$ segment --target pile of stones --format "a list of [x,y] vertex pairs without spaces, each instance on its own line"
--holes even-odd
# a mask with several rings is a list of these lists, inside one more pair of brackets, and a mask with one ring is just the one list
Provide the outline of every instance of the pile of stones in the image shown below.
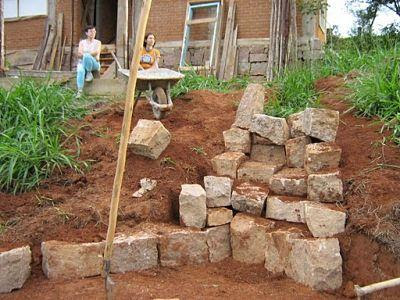
[[233,259],[245,263],[263,263],[268,270],[274,274],[285,274],[297,281],[318,290],[331,290],[339,288],[342,283],[342,261],[338,239],[333,237],[345,230],[346,214],[336,205],[343,200],[343,187],[339,169],[341,150],[335,143],[339,120],[339,112],[326,109],[309,108],[302,112],[291,115],[286,119],[263,115],[264,99],[264,88],[257,84],[251,84],[247,88],[239,105],[235,121],[232,127],[223,133],[226,151],[210,160],[217,176],[204,176],[204,188],[200,185],[182,185],[182,191],[179,199],[181,225],[200,228],[215,228],[230,223],[230,237]]

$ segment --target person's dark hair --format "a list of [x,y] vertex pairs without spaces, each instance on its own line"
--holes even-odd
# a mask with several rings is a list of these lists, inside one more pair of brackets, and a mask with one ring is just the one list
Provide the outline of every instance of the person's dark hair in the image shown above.
[[[143,44],[143,47],[146,47],[147,45],[147,38],[151,35],[153,35],[155,39],[155,35],[152,33],[147,33],[145,36]],[[153,46],[154,47],[156,43],[156,40]]]
[[87,25],[85,28],[85,33],[86,33],[90,30],[96,27],[92,25]]

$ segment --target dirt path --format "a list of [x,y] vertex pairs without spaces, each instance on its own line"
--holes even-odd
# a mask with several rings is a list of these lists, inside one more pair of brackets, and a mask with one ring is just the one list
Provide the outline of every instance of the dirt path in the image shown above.
[[[271,278],[262,266],[245,266],[229,259],[218,264],[172,268],[159,268],[141,273],[131,273],[112,276],[119,284],[118,294],[120,299],[128,299],[135,295],[137,299],[166,298],[178,297],[183,299],[208,298],[241,298],[318,299],[340,298],[349,291],[346,286],[355,283],[362,285],[400,276],[400,264],[386,248],[366,236],[376,234],[375,239],[388,226],[395,232],[394,224],[388,216],[384,222],[378,222],[383,216],[392,215],[394,205],[399,203],[399,189],[400,169],[373,169],[380,163],[400,165],[400,150],[389,143],[380,144],[384,135],[380,134],[381,125],[347,114],[342,116],[337,141],[344,151],[341,166],[346,191],[345,206],[350,212],[347,231],[339,237],[344,261],[344,275],[343,288],[334,295],[317,293],[286,278]],[[33,274],[22,290],[0,296],[0,299],[20,299],[33,298],[54,299],[103,299],[103,283],[100,277],[64,282],[53,282],[46,280],[41,270],[40,241],[53,239],[77,242],[101,241],[105,238],[107,217],[117,155],[120,128],[123,114],[121,105],[116,104],[109,107],[102,107],[100,112],[75,124],[79,128],[81,159],[92,160],[90,169],[82,176],[68,172],[52,177],[36,191],[16,196],[0,195],[0,219],[10,224],[4,234],[0,236],[0,251],[28,243],[34,250]],[[225,95],[199,90],[176,100],[174,111],[162,122],[172,134],[172,142],[160,159],[155,161],[128,153],[126,172],[122,190],[120,214],[117,231],[129,233],[149,223],[177,224],[177,201],[181,183],[202,183],[204,175],[212,174],[210,159],[224,150],[222,132],[230,127],[241,92]],[[343,79],[334,77],[318,81],[317,88],[325,90],[322,101],[326,106],[344,112],[348,107],[342,100],[348,91],[342,87]],[[132,198],[131,194],[138,189],[138,182],[143,176],[158,180],[157,188],[139,200]],[[153,118],[149,106],[140,103],[133,124],[140,118]],[[400,293],[400,287],[376,295],[371,299],[396,299]],[[76,145],[71,141],[71,150]]]

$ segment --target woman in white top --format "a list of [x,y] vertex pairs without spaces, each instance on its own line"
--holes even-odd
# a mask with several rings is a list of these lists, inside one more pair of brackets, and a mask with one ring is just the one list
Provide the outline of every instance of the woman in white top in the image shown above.
[[77,67],[77,80],[78,96],[80,96],[82,92],[84,85],[84,81],[93,81],[93,76],[92,71],[100,70],[100,63],[99,63],[101,48],[101,42],[95,39],[96,34],[96,30],[94,26],[89,25],[85,29],[86,39],[80,41],[78,51],[78,55],[79,61]]

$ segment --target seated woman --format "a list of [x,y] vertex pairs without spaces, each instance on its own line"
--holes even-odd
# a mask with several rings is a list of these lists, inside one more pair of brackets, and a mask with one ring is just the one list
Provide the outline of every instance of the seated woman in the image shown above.
[[140,70],[157,69],[160,56],[160,51],[154,48],[155,44],[156,43],[154,34],[150,33],[149,33],[147,34],[146,34],[142,49],[140,55],[140,63],[139,68]]
[[96,34],[96,30],[94,26],[89,25],[85,29],[86,39],[80,41],[78,51],[78,55],[79,61],[77,67],[77,86],[78,90],[77,97],[81,95],[84,85],[84,81],[93,81],[93,76],[92,71],[96,71],[100,70],[100,64],[99,62],[100,58],[101,46],[101,42],[95,39]]

